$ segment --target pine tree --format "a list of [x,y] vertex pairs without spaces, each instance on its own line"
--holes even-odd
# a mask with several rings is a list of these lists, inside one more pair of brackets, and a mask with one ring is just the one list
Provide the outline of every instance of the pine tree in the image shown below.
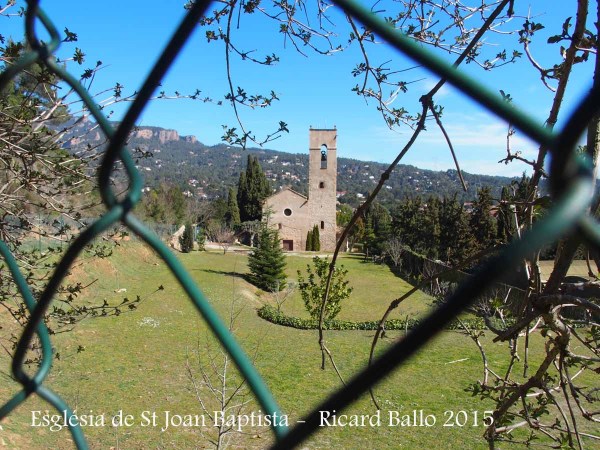
[[225,216],[225,221],[227,226],[232,229],[240,225],[240,213],[236,197],[233,188],[229,188],[227,204],[227,210]]
[[260,232],[258,245],[250,254],[248,258],[248,266],[250,270],[250,281],[258,287],[266,291],[273,292],[284,289],[286,282],[286,275],[284,270],[286,265],[285,257],[281,248],[278,232],[265,226]]
[[305,249],[307,251],[312,251],[314,250],[313,245],[313,234],[312,230],[309,230],[307,233]]

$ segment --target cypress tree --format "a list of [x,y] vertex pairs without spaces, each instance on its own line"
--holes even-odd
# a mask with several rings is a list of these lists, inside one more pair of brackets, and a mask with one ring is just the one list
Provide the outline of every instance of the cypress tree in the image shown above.
[[315,224],[312,231],[312,250],[315,251],[320,251],[320,236],[319,227]]
[[312,230],[309,230],[307,233],[305,249],[307,251],[313,251],[313,235]]
[[241,223],[240,218],[240,212],[235,194],[233,188],[229,188],[228,196],[227,209],[225,216],[225,221],[228,227],[232,229],[236,227]]
[[237,202],[240,214],[240,219],[242,223],[248,221],[247,207],[248,201],[248,189],[246,173],[244,170],[240,174],[238,183],[237,192]]
[[258,287],[266,291],[273,292],[277,290],[282,290],[286,284],[286,275],[284,270],[286,265],[285,257],[281,248],[279,237],[277,231],[264,227],[260,230],[258,246],[250,253],[248,260],[248,266],[250,270],[250,281]]
[[248,200],[247,211],[249,220],[260,220],[262,216],[261,206],[264,198],[263,193],[263,182],[261,175],[264,177],[257,158],[250,158],[248,164],[249,173],[247,173],[248,191]]
[[263,201],[271,194],[271,189],[268,181],[262,170],[257,158],[250,155],[248,155],[246,170],[240,174],[238,185],[238,205],[240,212],[240,218],[242,222],[258,220],[262,219],[262,207]]

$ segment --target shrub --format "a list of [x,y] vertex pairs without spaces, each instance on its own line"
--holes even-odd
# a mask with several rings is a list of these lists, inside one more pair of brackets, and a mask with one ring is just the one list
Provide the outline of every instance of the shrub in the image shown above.
[[[318,328],[318,319],[311,318],[307,319],[290,316],[288,316],[269,305],[265,305],[257,311],[259,317],[272,323],[297,329],[310,330]],[[332,319],[324,321],[324,329],[329,330],[377,330],[380,322],[376,320],[370,321],[362,321],[356,322],[352,321]],[[401,330],[416,328],[420,323],[419,319],[390,319],[385,322],[385,330]],[[461,320],[470,330],[486,330],[485,321],[481,318],[465,318]],[[447,330],[462,330],[461,324],[455,319],[450,322],[445,328]],[[511,321],[508,325],[512,325]]]
[[[310,265],[307,265],[307,276],[306,280],[298,270],[298,285],[306,308],[313,319],[318,319],[319,317],[325,291],[327,278],[329,270],[329,263],[328,258],[322,259],[317,256],[313,258],[314,273]],[[335,268],[332,277],[328,301],[326,306],[324,320],[332,320],[341,311],[341,301],[349,297],[353,289],[348,286],[349,281],[345,279],[348,271],[342,266]]]

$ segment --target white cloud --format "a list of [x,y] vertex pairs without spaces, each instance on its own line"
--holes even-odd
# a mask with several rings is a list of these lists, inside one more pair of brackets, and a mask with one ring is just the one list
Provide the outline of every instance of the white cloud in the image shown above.
[[[428,78],[422,81],[422,87],[424,88],[424,92],[429,92],[435,87],[439,80],[436,80],[432,78]],[[446,82],[437,92],[434,97],[437,99],[447,96],[452,93],[452,89],[448,85]]]
[[[517,161],[510,164],[498,164],[498,161],[506,157],[506,148],[507,124],[484,112],[470,115],[464,114],[452,114],[443,124],[449,136],[462,169],[468,172],[493,175],[518,176],[524,171],[530,171],[530,166]],[[446,170],[455,167],[446,141],[436,122],[430,121],[427,125],[427,130],[421,133],[413,147],[401,162],[433,170]],[[401,133],[391,131],[384,127],[376,127],[369,132],[370,149],[375,145],[380,151],[366,155],[362,152],[359,158],[376,159],[380,161],[391,161],[408,141],[413,131],[407,130]],[[519,151],[521,157],[531,160],[536,159],[538,151],[537,145],[517,131],[510,139],[512,153]],[[361,146],[359,142],[354,145]]]
[[[468,173],[490,175],[495,176],[518,177],[524,172],[531,174],[531,170],[528,166],[521,164],[506,164],[488,160],[471,160],[467,161],[459,161],[461,170]],[[438,160],[411,159],[403,162],[424,169],[439,171],[445,171],[449,169],[456,169],[452,160]]]
[[[499,122],[475,122],[467,120],[462,122],[448,122],[444,127],[456,151],[465,146],[466,148],[484,150],[493,149],[506,153],[507,134],[508,130],[507,125]],[[537,153],[537,149],[536,144],[524,137],[518,131],[510,137],[511,152],[520,151],[525,158],[533,158]],[[435,145],[438,146],[442,145],[447,146],[446,140],[436,124],[430,123],[428,126],[429,131],[420,138],[421,144]]]

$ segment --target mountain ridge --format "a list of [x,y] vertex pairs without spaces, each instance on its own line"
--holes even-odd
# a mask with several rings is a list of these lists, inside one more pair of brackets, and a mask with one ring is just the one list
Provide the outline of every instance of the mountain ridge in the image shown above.
[[[273,149],[257,148],[243,149],[221,143],[210,146],[203,143],[194,135],[180,135],[178,131],[157,126],[138,126],[130,133],[127,147],[148,157],[137,159],[137,167],[142,172],[147,188],[155,188],[162,182],[177,184],[188,196],[209,199],[225,196],[228,188],[236,185],[240,171],[245,170],[246,154],[257,156],[265,173],[276,191],[287,186],[303,194],[307,193],[308,174],[308,153],[289,153]],[[462,190],[457,170],[436,171],[423,169],[410,165],[399,164],[378,196],[379,202],[388,203],[407,197],[419,197],[454,195],[461,201],[470,201],[476,197],[478,188],[490,186],[495,197],[499,197],[501,188],[516,178],[474,174],[462,172],[468,187],[467,193]],[[382,173],[388,168],[389,164],[343,157],[338,157],[338,197],[340,202],[356,206],[376,187]],[[104,139],[96,124],[87,119],[79,118],[64,129],[63,147],[75,153],[87,147],[102,151],[105,145]]]

